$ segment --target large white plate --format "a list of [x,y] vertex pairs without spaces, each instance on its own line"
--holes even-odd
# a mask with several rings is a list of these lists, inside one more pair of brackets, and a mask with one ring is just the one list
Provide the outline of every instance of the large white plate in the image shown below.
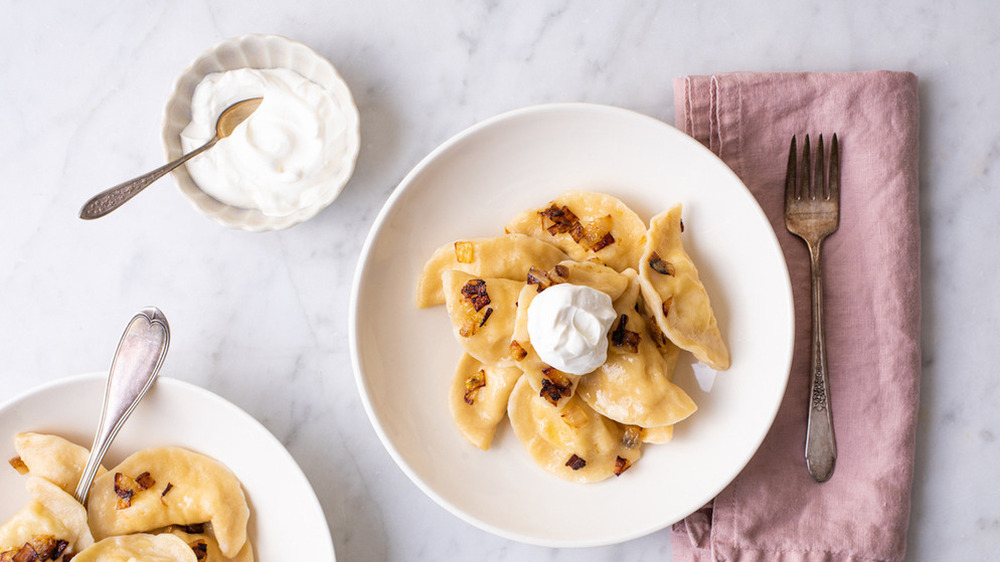
[[[750,459],[771,425],[783,395],[792,355],[793,309],[788,271],[772,228],[751,194],[729,168],[694,140],[662,122],[623,109],[585,104],[559,104],[525,108],[492,118],[457,135],[426,157],[399,185],[379,215],[365,245],[355,281],[351,315],[351,343],[357,381],[371,421],[388,451],[411,480],[443,507],[480,528],[517,541],[550,546],[583,546],[615,543],[659,530],[701,507],[729,483]],[[732,368],[716,377],[710,392],[699,388],[702,367],[683,360],[675,379],[696,401],[700,410],[677,427],[672,443],[646,447],[644,457],[622,477],[588,485],[564,482],[533,464],[504,421],[489,452],[467,445],[453,425],[446,400],[449,382],[462,351],[452,334],[444,307],[418,310],[413,305],[417,275],[435,248],[461,238],[497,235],[517,212],[546,204],[553,196],[570,189],[606,192],[622,199],[646,220],[678,202],[684,204],[685,245],[698,266],[732,355]]]
[[[235,405],[200,387],[175,379],[159,377],[125,424],[105,458],[104,466],[113,466],[135,451],[152,446],[179,446],[211,456],[228,466],[242,482],[251,507],[249,534],[258,560],[310,560],[335,561],[333,544],[323,511],[308,481],[289,453],[265,427]],[[13,437],[17,432],[30,431],[57,434],[86,447],[90,446],[99,420],[106,382],[106,374],[90,374],[60,380],[32,391],[0,407],[0,460],[5,461],[14,456]],[[25,478],[9,467],[0,467],[0,522],[8,520],[29,499],[23,487]]]

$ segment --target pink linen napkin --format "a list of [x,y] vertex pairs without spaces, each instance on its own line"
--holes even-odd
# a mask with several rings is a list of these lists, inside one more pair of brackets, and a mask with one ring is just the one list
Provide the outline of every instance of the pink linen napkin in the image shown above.
[[[677,126],[718,154],[748,186],[770,220],[788,263],[795,304],[796,334],[793,361],[786,393],[773,426],[756,455],[738,477],[707,506],[675,525],[670,533],[675,561],[854,561],[899,560],[904,556],[909,515],[920,370],[920,320],[918,186],[918,106],[916,77],[910,73],[881,71],[854,73],[736,73],[678,78],[674,84]],[[810,308],[809,259],[805,244],[786,230],[783,217],[784,180],[791,137],[798,134],[800,151],[807,132],[815,150],[816,136],[823,132],[827,147],[833,132],[841,144],[841,219],[839,230],[823,243],[826,336],[832,413],[838,448],[835,472],[829,481],[818,485],[808,475],[804,461],[810,351]]]

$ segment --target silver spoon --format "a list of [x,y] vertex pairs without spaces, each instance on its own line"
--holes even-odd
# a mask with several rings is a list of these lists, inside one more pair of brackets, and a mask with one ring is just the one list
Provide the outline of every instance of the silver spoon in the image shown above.
[[224,110],[217,120],[215,136],[205,144],[173,161],[144,175],[132,179],[101,192],[86,202],[80,212],[80,219],[91,220],[105,216],[125,203],[155,181],[187,161],[212,147],[220,140],[227,137],[258,108],[263,99],[259,97],[248,99],[235,103]]
[[169,326],[163,313],[154,306],[143,309],[132,318],[125,330],[119,344],[110,369],[100,422],[88,460],[74,494],[77,500],[85,505],[95,475],[110,445],[127,418],[152,384],[162,364],[169,345]]

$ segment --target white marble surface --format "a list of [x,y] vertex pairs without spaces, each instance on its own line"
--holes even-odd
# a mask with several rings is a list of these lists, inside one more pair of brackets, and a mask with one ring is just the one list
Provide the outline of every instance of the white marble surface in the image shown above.
[[[664,532],[612,547],[560,551],[512,543],[471,527],[436,505],[410,483],[382,448],[364,413],[350,367],[347,328],[350,283],[363,240],[377,212],[398,181],[425,153],[468,125],[510,108],[550,101],[590,101],[622,106],[673,122],[672,77],[734,70],[911,70],[921,78],[921,195],[924,371],[908,560],[986,560],[1000,551],[1000,418],[994,361],[998,326],[999,211],[1000,12],[993,1],[847,3],[804,1],[709,3],[665,2],[491,2],[205,1],[79,3],[0,0],[0,206],[6,214],[0,225],[0,397],[6,398],[52,379],[106,368],[125,322],[139,308],[153,303],[167,312],[174,338],[163,374],[201,384],[249,411],[282,440],[311,479],[328,517],[339,560],[669,560],[671,552]],[[362,149],[355,177],[332,206],[310,222],[280,233],[252,234],[228,230],[202,217],[181,197],[171,178],[160,182],[108,219],[86,223],[75,218],[81,203],[96,191],[161,164],[160,113],[175,78],[203,49],[224,38],[251,32],[277,33],[307,43],[332,60],[352,87],[362,114]]]

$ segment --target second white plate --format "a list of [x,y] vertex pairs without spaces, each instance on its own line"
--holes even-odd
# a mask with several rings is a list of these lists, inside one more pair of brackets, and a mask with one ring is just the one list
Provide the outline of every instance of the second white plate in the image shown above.
[[[792,356],[793,310],[788,271],[772,227],[746,187],[726,165],[693,139],[657,120],[619,108],[582,104],[558,104],[522,109],[485,121],[459,134],[431,153],[404,179],[380,213],[366,243],[355,281],[351,315],[352,351],[359,388],[374,427],[397,464],[426,493],[445,508],[478,527],[514,540],[549,546],[587,546],[619,542],[659,530],[698,509],[724,488],[751,458],[770,427],[784,392]],[[703,369],[686,354],[674,378],[700,406],[693,416],[677,426],[672,443],[645,447],[644,457],[621,477],[586,486],[562,481],[533,464],[504,421],[489,452],[466,444],[452,423],[447,402],[448,385],[462,351],[453,337],[444,307],[417,310],[413,303],[417,275],[435,248],[458,239],[502,234],[505,223],[522,210],[541,206],[568,189],[605,192],[620,198],[645,220],[677,203],[684,204],[685,244],[701,273],[732,355],[732,368],[718,375],[710,391],[700,389],[695,373]]]
[[[317,560],[335,562],[334,548],[325,516],[310,484],[290,454],[266,428],[235,405],[200,387],[175,379],[159,377],[120,432],[106,457],[104,466],[112,467],[134,451],[153,446],[180,446],[215,458],[232,470],[241,481],[251,507],[249,534],[258,560]],[[27,431],[56,434],[86,447],[90,446],[98,424],[106,383],[106,374],[91,374],[63,379],[34,390],[0,407],[0,456],[4,461],[14,456],[13,435]],[[0,466],[0,522],[7,521],[29,499],[23,487],[25,478],[9,467]]]

